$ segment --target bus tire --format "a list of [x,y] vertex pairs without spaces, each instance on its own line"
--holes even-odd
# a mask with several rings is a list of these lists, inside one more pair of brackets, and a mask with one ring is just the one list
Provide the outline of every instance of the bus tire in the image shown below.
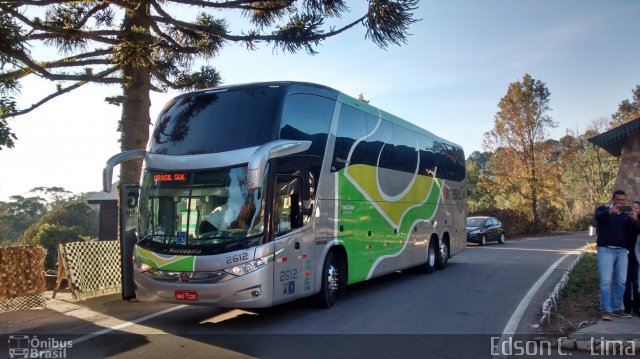
[[448,259],[449,257],[449,246],[447,238],[445,237],[442,241],[438,241],[439,243],[438,247],[439,247],[437,259],[436,264],[436,269],[441,270],[446,268]]
[[331,308],[335,303],[339,294],[345,290],[341,287],[344,281],[341,280],[340,275],[340,267],[336,256],[333,251],[329,251],[324,261],[320,291],[317,296],[317,303],[322,308]]
[[437,256],[438,251],[436,249],[438,240],[433,236],[429,242],[427,257],[427,262],[423,265],[423,269],[424,273],[428,274],[432,273],[436,270]]

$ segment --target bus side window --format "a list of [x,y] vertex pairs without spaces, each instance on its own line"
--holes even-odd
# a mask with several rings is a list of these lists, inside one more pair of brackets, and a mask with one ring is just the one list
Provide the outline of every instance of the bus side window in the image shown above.
[[300,177],[287,175],[277,175],[273,211],[273,231],[274,235],[282,235],[294,229],[302,227],[303,223],[302,206],[302,181]]

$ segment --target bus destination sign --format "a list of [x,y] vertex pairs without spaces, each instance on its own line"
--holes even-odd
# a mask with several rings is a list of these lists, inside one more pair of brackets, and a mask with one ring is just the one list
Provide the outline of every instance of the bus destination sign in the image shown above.
[[161,174],[155,174],[153,177],[154,182],[166,182],[175,181],[182,182],[187,181],[187,174],[185,173],[165,173]]

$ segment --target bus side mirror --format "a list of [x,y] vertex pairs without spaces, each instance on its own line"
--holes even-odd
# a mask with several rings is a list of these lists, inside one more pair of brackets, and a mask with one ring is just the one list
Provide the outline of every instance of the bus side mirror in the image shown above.
[[285,140],[278,140],[266,143],[257,148],[252,155],[248,165],[247,182],[248,189],[256,189],[261,187],[264,174],[264,170],[268,161],[274,158],[281,157],[305,151],[311,146],[311,141]]
[[144,158],[147,150],[141,149],[131,150],[122,152],[113,156],[108,160],[104,169],[103,170],[103,192],[110,192],[112,184],[112,176],[113,168],[117,165],[123,162],[136,159]]

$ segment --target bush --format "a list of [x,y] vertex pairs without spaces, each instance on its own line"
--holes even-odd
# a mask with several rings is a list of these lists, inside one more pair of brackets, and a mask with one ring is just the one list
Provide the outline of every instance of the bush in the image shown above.
[[82,227],[76,226],[70,227],[56,224],[44,223],[37,227],[37,233],[28,241],[33,244],[37,244],[45,248],[47,252],[45,259],[45,269],[55,269],[57,257],[57,248],[58,244],[78,241],[82,240],[81,236],[84,232]]
[[594,226],[594,228],[596,224],[594,218],[592,214],[588,214],[590,215],[586,215],[583,217],[578,219],[574,222],[570,224],[569,229],[575,231],[587,231],[590,226]]
[[82,200],[77,200],[65,204],[55,209],[46,215],[38,222],[30,226],[20,238],[20,243],[27,244],[35,244],[40,245],[47,250],[47,254],[45,258],[45,268],[48,270],[55,269],[57,256],[57,248],[58,244],[84,240],[88,237],[96,237],[98,232],[98,219],[96,211],[91,208],[87,203]]

